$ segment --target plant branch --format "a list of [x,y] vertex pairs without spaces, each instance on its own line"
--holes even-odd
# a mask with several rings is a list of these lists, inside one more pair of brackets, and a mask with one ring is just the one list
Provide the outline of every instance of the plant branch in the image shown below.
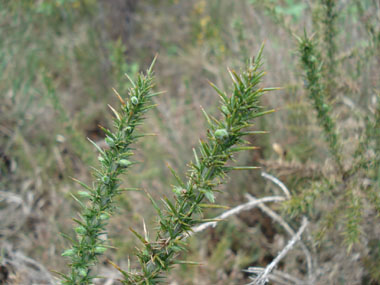
[[[293,285],[295,284],[300,285],[309,284],[304,281],[284,272],[277,270],[274,269],[271,273],[268,274],[268,279],[272,281],[276,284],[287,285]],[[256,276],[258,276],[264,272],[265,268],[259,267],[251,267],[248,269],[243,271],[245,272],[253,274]],[[257,278],[258,277],[249,277],[253,280]]]
[[201,232],[202,231],[210,227],[215,227],[219,221],[224,220],[231,216],[236,215],[243,211],[247,211],[252,209],[263,203],[272,202],[284,201],[286,199],[283,197],[277,196],[274,196],[270,197],[266,197],[255,200],[250,200],[250,201],[243,204],[237,206],[229,210],[214,218],[216,220],[212,222],[208,222],[195,227],[193,227],[191,232],[186,233],[187,237],[191,236],[195,233]]
[[124,284],[160,284],[164,277],[163,273],[170,270],[173,265],[180,262],[175,259],[179,252],[185,250],[186,244],[183,240],[195,225],[209,221],[202,218],[202,212],[205,205],[201,203],[205,199],[212,203],[216,200],[214,194],[218,185],[224,182],[227,173],[232,170],[249,170],[257,167],[236,167],[226,166],[227,162],[232,159],[234,154],[245,150],[254,148],[247,146],[243,136],[255,134],[255,132],[245,130],[252,125],[250,121],[273,111],[263,111],[258,99],[264,94],[277,88],[259,88],[258,85],[265,73],[261,71],[262,47],[256,58],[251,59],[246,69],[239,76],[234,70],[229,70],[233,83],[233,91],[231,97],[211,83],[212,86],[220,96],[222,119],[218,120],[202,110],[209,126],[207,133],[207,139],[201,141],[198,151],[194,150],[194,161],[190,163],[187,182],[183,181],[175,171],[171,169],[178,185],[173,187],[175,201],[171,201],[167,198],[162,199],[163,208],[159,207],[152,197],[148,195],[159,216],[157,236],[153,241],[148,240],[133,230],[132,231],[142,243],[142,248],[138,250],[137,256],[141,267],[141,271],[119,271],[124,275]]
[[261,171],[261,176],[269,180],[278,186],[284,193],[287,199],[290,199],[291,197],[291,196],[289,191],[283,182],[282,182],[277,178],[272,175],[269,174],[263,171],[262,173]]
[[153,83],[153,72],[152,70],[155,59],[145,75],[141,73],[135,82],[131,80],[133,86],[129,92],[129,98],[125,100],[115,91],[121,103],[121,109],[119,112],[109,106],[114,115],[114,132],[101,127],[106,134],[105,141],[109,148],[103,149],[90,140],[98,151],[100,166],[98,169],[94,168],[94,176],[95,180],[91,187],[75,179],[86,191],[77,192],[81,197],[87,199],[87,204],[81,201],[73,195],[72,196],[79,204],[81,207],[80,219],[73,219],[77,224],[75,231],[77,235],[75,240],[65,235],[72,242],[72,247],[63,252],[62,256],[68,256],[71,260],[70,266],[72,271],[67,275],[61,274],[63,284],[91,284],[95,276],[91,275],[92,267],[98,262],[98,256],[103,254],[107,249],[106,241],[101,238],[106,232],[106,226],[115,206],[113,201],[116,195],[121,194],[119,176],[124,173],[133,163],[128,159],[133,153],[130,144],[135,142],[142,135],[134,135],[134,129],[142,123],[144,113],[155,106],[151,104],[151,98],[157,94],[152,93]]
[[[264,204],[259,204],[258,207],[261,210],[274,220],[280,224],[290,236],[294,236],[295,235],[295,231],[286,223],[284,219]],[[305,244],[301,241],[300,240],[300,245],[303,251],[306,258],[307,267],[308,271],[308,278],[309,280],[313,280],[313,276],[312,272],[313,272],[312,258],[310,253]],[[258,200],[254,197],[246,193],[246,197],[254,201]]]
[[302,221],[302,225],[298,231],[292,238],[279,254],[276,257],[265,269],[251,284],[259,285],[263,285],[267,283],[268,281],[268,274],[272,272],[272,271],[278,264],[294,246],[300,239],[302,234],[307,226],[308,225],[308,221],[306,217],[304,217]]

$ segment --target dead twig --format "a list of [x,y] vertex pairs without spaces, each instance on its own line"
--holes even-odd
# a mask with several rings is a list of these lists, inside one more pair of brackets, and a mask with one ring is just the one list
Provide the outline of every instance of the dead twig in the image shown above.
[[239,214],[240,212],[250,210],[255,207],[263,203],[272,202],[284,201],[286,199],[283,197],[277,196],[274,196],[270,197],[266,197],[258,199],[252,200],[248,202],[235,207],[223,213],[215,218],[216,221],[205,223],[198,226],[192,228],[192,232],[186,233],[186,237],[190,236],[194,233],[200,232],[210,227],[215,227],[217,224],[219,220],[223,220],[233,215]]
[[254,281],[249,284],[261,285],[265,285],[268,281],[269,280],[268,276],[278,264],[295,245],[300,239],[302,234],[307,226],[308,225],[308,221],[306,217],[304,217],[300,228],[297,232],[283,249],[269,265],[264,269],[262,273],[260,273],[258,277],[254,279]]

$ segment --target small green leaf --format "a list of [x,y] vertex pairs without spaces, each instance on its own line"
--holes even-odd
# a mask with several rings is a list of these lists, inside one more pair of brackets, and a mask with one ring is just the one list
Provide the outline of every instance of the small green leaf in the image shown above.
[[78,195],[84,198],[90,198],[93,196],[88,192],[84,191],[80,191],[79,190]]
[[212,204],[206,204],[202,203],[198,205],[203,208],[219,208],[226,209],[230,209],[230,207],[224,205]]
[[186,188],[186,187],[182,180],[174,169],[168,164],[167,165],[167,166],[173,175],[176,179],[178,183],[179,183],[181,187]]
[[114,139],[111,138],[107,136],[105,139],[105,141],[110,148],[111,148],[115,147],[115,143]]
[[73,249],[68,249],[66,250],[60,255],[65,256],[71,256],[75,255],[76,251]]
[[204,191],[205,197],[212,203],[216,202],[215,201],[215,197],[213,193],[211,192],[213,191]]
[[106,247],[98,246],[96,248],[95,246],[94,252],[98,254],[103,254],[107,249]]

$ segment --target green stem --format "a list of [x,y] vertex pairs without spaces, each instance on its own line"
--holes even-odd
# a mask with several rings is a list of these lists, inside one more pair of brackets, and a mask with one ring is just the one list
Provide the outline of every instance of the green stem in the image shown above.
[[115,196],[121,192],[119,189],[120,181],[118,177],[126,171],[133,163],[128,160],[133,153],[130,144],[136,141],[139,136],[134,135],[134,131],[136,126],[140,125],[143,119],[143,114],[155,105],[151,105],[151,98],[157,94],[152,93],[153,83],[153,74],[152,69],[154,64],[154,60],[146,75],[139,75],[137,81],[132,83],[133,87],[129,92],[129,98],[125,102],[116,91],[121,103],[121,111],[119,112],[110,107],[114,114],[114,126],[115,132],[102,128],[107,135],[105,140],[109,148],[104,150],[93,143],[99,152],[100,167],[94,170],[94,174],[95,180],[92,187],[88,186],[83,183],[78,181],[86,190],[78,193],[83,197],[89,199],[88,203],[84,204],[73,196],[78,201],[82,208],[80,215],[80,219],[73,219],[78,225],[75,229],[77,236],[76,240],[70,239],[73,246],[61,255],[69,257],[71,260],[70,266],[72,271],[67,275],[61,274],[63,284],[91,284],[95,276],[91,275],[92,267],[98,262],[98,256],[102,254],[106,251],[107,247],[106,241],[100,238],[106,233],[106,228],[109,218],[113,212]]

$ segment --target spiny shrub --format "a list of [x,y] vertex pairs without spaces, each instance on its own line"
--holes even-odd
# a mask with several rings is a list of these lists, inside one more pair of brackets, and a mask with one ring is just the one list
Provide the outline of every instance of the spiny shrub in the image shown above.
[[176,172],[172,170],[178,184],[172,188],[176,200],[162,199],[163,209],[149,196],[158,214],[158,231],[154,240],[149,240],[147,235],[143,236],[134,231],[133,232],[140,240],[143,245],[137,254],[141,267],[140,272],[122,270],[125,284],[157,284],[164,278],[163,272],[167,271],[175,264],[181,262],[175,259],[185,246],[186,233],[190,232],[193,226],[208,221],[207,219],[202,219],[202,209],[211,206],[202,202],[206,199],[212,203],[216,200],[214,194],[217,190],[217,186],[224,182],[227,173],[232,170],[253,169],[257,167],[245,166],[226,166],[227,162],[232,159],[234,154],[246,150],[255,148],[247,145],[243,137],[258,132],[246,130],[251,124],[251,120],[273,111],[263,111],[260,105],[259,100],[262,95],[274,88],[259,88],[258,86],[264,73],[261,71],[262,47],[256,58],[250,61],[246,70],[240,75],[232,71],[230,71],[234,89],[231,96],[220,90],[216,86],[212,85],[219,95],[221,100],[221,107],[222,119],[219,120],[209,115],[204,111],[209,127],[207,131],[207,140],[200,141],[199,150],[194,150],[194,160],[190,164],[190,168],[187,174],[187,182],[183,181]]
[[327,73],[326,73],[328,80],[327,88],[330,92],[334,85],[334,77],[336,76],[337,54],[338,49],[336,44],[337,38],[337,20],[338,16],[337,7],[337,0],[321,0],[321,5],[323,9],[323,14],[322,18],[323,26],[323,41],[325,46],[326,54],[325,56],[327,60],[326,65]]
[[[249,61],[246,69],[239,75],[234,71],[230,71],[233,82],[233,90],[230,96],[211,84],[221,98],[221,119],[214,118],[203,111],[208,123],[207,139],[200,141],[199,149],[194,151],[194,160],[189,164],[190,168],[187,174],[187,181],[183,181],[175,171],[171,170],[178,183],[173,187],[174,201],[167,198],[161,199],[162,207],[147,193],[158,215],[156,239],[150,240],[147,231],[144,236],[130,229],[142,243],[142,247],[136,254],[141,267],[139,271],[133,271],[129,268],[125,271],[115,266],[124,275],[124,284],[157,284],[163,281],[165,272],[170,270],[173,265],[182,262],[177,260],[178,254],[185,249],[187,235],[195,225],[209,221],[202,218],[203,209],[216,206],[206,202],[214,203],[218,185],[224,182],[228,172],[235,170],[247,170],[257,168],[250,166],[232,166],[227,164],[238,152],[254,149],[243,137],[263,132],[250,130],[253,120],[274,110],[265,111],[260,105],[260,97],[265,93],[276,88],[260,88],[259,84],[264,74],[262,70],[262,47],[257,56]],[[98,256],[107,250],[107,243],[99,237],[106,232],[105,227],[114,207],[113,198],[121,191],[118,176],[133,164],[128,158],[132,155],[130,145],[138,136],[133,134],[134,129],[141,122],[142,114],[151,108],[150,98],[157,94],[151,92],[152,84],[152,65],[146,75],[140,75],[130,92],[130,96],[126,103],[120,98],[123,110],[119,113],[111,107],[115,117],[115,132],[103,129],[109,149],[103,150],[94,143],[99,152],[100,169],[95,169],[95,179],[93,187],[80,183],[86,190],[78,193],[89,200],[87,206],[78,200],[82,208],[80,219],[74,219],[78,225],[75,229],[77,240],[71,240],[73,246],[62,254],[71,258],[71,272],[66,275],[62,274],[64,284],[90,284],[95,276],[91,274],[91,268],[97,261]]]
[[96,263],[99,255],[103,254],[107,249],[107,243],[100,237],[106,233],[106,226],[114,207],[113,199],[124,190],[119,188],[120,184],[119,176],[125,172],[134,163],[129,160],[133,153],[130,145],[143,135],[134,135],[134,130],[142,122],[144,113],[155,106],[151,104],[151,98],[159,93],[152,93],[153,84],[153,62],[146,74],[140,74],[135,82],[131,81],[133,85],[129,92],[129,98],[125,102],[116,91],[121,103],[121,111],[116,111],[113,107],[109,106],[114,114],[114,131],[102,128],[106,135],[105,141],[109,149],[102,149],[95,143],[91,141],[97,149],[99,153],[99,157],[100,167],[94,169],[94,176],[95,180],[92,187],[78,181],[85,189],[85,191],[80,191],[78,194],[89,201],[86,205],[74,196],[73,197],[80,205],[82,210],[80,214],[80,219],[74,219],[78,226],[74,229],[77,235],[77,239],[73,240],[67,236],[71,241],[72,247],[66,250],[62,255],[70,258],[71,272],[66,275],[62,274],[63,280],[63,284],[89,284],[94,277],[91,273],[91,269]]
[[331,108],[328,103],[323,79],[322,68],[323,66],[321,56],[314,41],[305,34],[304,38],[298,38],[299,44],[299,51],[303,70],[305,70],[305,86],[308,92],[308,96],[312,100],[314,109],[316,110],[318,122],[323,128],[325,138],[328,143],[331,153],[334,157],[337,165],[341,171],[343,171],[343,167],[341,159],[341,148],[336,131],[336,127],[331,115]]
[[334,159],[336,166],[332,175],[325,175],[314,181],[310,181],[311,186],[288,202],[288,212],[294,216],[304,212],[313,212],[317,210],[317,201],[326,201],[325,206],[329,205],[329,211],[322,214],[322,220],[320,230],[317,235],[317,241],[325,237],[325,234],[335,226],[342,228],[338,225],[343,224],[344,241],[349,252],[353,245],[359,242],[363,231],[361,226],[365,213],[364,205],[371,204],[375,210],[379,211],[380,202],[378,178],[379,169],[378,165],[379,155],[378,149],[379,133],[379,104],[363,118],[366,122],[365,129],[362,133],[353,156],[355,158],[353,162],[349,162],[351,154],[344,151],[335,121],[332,116],[333,109],[327,101],[325,79],[322,72],[323,66],[318,43],[305,33],[304,37],[298,39],[301,66],[304,71],[305,87],[316,114],[318,123],[322,130],[331,155]]

